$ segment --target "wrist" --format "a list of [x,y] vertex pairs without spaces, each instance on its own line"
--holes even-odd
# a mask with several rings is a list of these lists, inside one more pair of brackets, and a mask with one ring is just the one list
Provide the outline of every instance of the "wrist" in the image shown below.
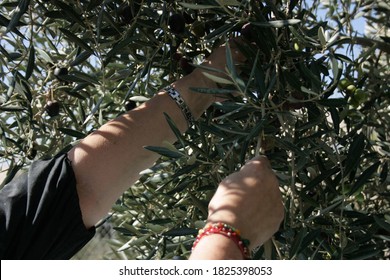
[[198,119],[203,113],[215,100],[214,95],[200,93],[195,91],[191,90],[192,87],[207,88],[212,88],[216,86],[215,83],[207,81],[208,80],[202,73],[199,69],[195,69],[193,73],[184,77],[177,81],[172,84],[173,88],[177,90],[180,94],[183,99],[190,110],[194,118]]
[[212,223],[223,222],[231,225],[236,227],[238,222],[236,216],[232,211],[226,210],[218,210],[209,215],[207,219],[207,223]]
[[226,209],[222,209],[224,210],[219,210],[214,212],[210,214],[209,215],[206,221],[207,224],[213,224],[221,222],[229,225],[235,228],[239,229],[242,237],[251,241],[250,234],[246,225],[243,221],[239,219],[235,213]]
[[[216,75],[215,72],[204,70],[206,69],[197,68],[189,75],[193,75],[193,79],[199,82],[200,86],[199,87],[211,88],[215,88],[217,87],[217,83],[212,80],[204,75],[204,73],[209,73],[215,75]],[[206,60],[205,62],[200,65],[203,65],[212,68]]]
[[[217,223],[208,223],[203,229],[199,230],[199,233],[193,245],[192,250],[194,251],[199,244],[205,239],[209,239],[213,236],[219,236],[218,240],[214,237],[216,243],[218,242],[219,244],[229,248],[229,252],[235,252],[236,258],[245,259],[251,259],[251,253],[249,249],[249,240],[243,239],[239,230],[232,226],[225,223],[219,222]],[[231,249],[232,246],[239,250],[242,256],[237,256],[237,250]],[[219,248],[216,245],[212,247]],[[221,240],[220,236],[224,237]]]
[[242,260],[243,256],[239,248],[235,245],[233,241],[221,235],[213,234],[215,235],[210,235],[200,240],[198,245],[193,249],[191,253],[190,260]]

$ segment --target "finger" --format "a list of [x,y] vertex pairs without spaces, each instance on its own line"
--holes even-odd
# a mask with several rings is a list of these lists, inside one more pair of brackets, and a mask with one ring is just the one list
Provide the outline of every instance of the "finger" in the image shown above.
[[247,162],[244,166],[253,164],[254,165],[260,165],[266,167],[270,169],[272,169],[271,165],[267,157],[263,155],[258,155],[260,156],[256,156]]

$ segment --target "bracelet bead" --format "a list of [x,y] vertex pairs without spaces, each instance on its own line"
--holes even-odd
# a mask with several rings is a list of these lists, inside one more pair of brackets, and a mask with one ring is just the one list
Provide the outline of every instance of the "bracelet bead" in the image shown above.
[[249,245],[249,240],[241,238],[240,231],[229,225],[224,223],[215,223],[213,224],[209,223],[202,229],[200,229],[191,249],[194,250],[197,245],[204,236],[208,236],[214,234],[220,234],[225,236],[233,241],[238,247],[243,255],[244,259],[251,259],[251,252],[248,247]]

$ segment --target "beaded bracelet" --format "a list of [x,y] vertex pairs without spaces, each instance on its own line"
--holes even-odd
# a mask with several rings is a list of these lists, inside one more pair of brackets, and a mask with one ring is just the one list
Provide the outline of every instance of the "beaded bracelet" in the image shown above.
[[193,251],[197,245],[204,236],[208,236],[214,234],[220,234],[225,236],[232,240],[238,247],[243,255],[244,259],[251,259],[251,252],[248,247],[250,242],[246,239],[241,238],[240,231],[229,225],[224,223],[219,222],[221,223],[207,224],[203,229],[199,230],[199,232],[193,244],[192,249]]
[[188,127],[190,127],[194,125],[195,121],[193,116],[191,112],[185,102],[181,96],[179,92],[170,85],[165,88],[164,89],[173,100],[174,100],[181,110],[188,124]]

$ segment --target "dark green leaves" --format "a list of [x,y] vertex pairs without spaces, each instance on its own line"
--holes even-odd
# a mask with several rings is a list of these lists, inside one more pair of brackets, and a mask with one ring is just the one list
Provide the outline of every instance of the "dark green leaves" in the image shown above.
[[72,23],[76,23],[84,27],[85,27],[85,25],[83,21],[83,16],[71,6],[59,0],[58,0],[53,3],[58,7],[58,8],[61,15],[60,18],[64,19],[71,22]]
[[93,54],[91,51],[92,50],[86,50],[77,55],[74,60],[69,64],[72,66],[76,66],[83,63],[86,60]]
[[77,36],[68,30],[63,28],[60,28],[60,30],[68,39],[70,41],[74,43],[78,46],[79,46],[89,53],[92,54],[93,52],[92,48],[85,42]]
[[306,228],[302,228],[299,232],[295,238],[293,243],[289,254],[291,259],[295,259],[296,257],[296,256],[301,248],[302,243],[304,239],[307,234],[307,230]]
[[77,139],[81,139],[85,137],[86,135],[85,133],[75,130],[67,128],[59,128],[58,130],[65,134],[76,138]]
[[6,32],[12,31],[19,23],[19,21],[21,18],[26,12],[29,6],[30,2],[30,0],[20,0],[17,7],[15,10],[15,12],[12,17],[9,23],[8,24]]
[[343,98],[333,98],[331,99],[322,99],[317,101],[320,105],[328,107],[342,107],[347,105],[347,101]]
[[385,221],[385,219],[383,219],[378,216],[374,216],[374,219],[375,221],[380,227],[386,231],[387,231],[387,234],[390,235],[390,225],[389,221]]
[[380,163],[379,161],[375,163],[362,172],[362,173],[358,178],[352,188],[348,195],[352,195],[365,185],[368,181],[373,175],[377,170],[379,165],[380,165]]
[[29,55],[27,67],[25,77],[26,80],[28,80],[31,76],[33,72],[35,64],[35,50],[34,46],[31,46],[29,53]]
[[72,71],[72,72],[66,75],[62,75],[61,77],[64,81],[78,83],[98,84],[100,83],[99,80],[91,75],[82,72],[76,71]]
[[171,150],[167,148],[163,147],[147,146],[146,145],[145,149],[155,152],[163,156],[165,156],[169,158],[180,158],[184,156],[183,154],[177,151]]
[[172,229],[164,233],[164,236],[181,236],[192,235],[196,235],[198,231],[196,229],[186,228],[182,228],[178,229]]
[[345,168],[344,172],[347,174],[357,167],[361,161],[365,146],[365,137],[363,134],[359,134],[353,138],[353,142],[352,142],[348,151],[347,157],[344,164]]

